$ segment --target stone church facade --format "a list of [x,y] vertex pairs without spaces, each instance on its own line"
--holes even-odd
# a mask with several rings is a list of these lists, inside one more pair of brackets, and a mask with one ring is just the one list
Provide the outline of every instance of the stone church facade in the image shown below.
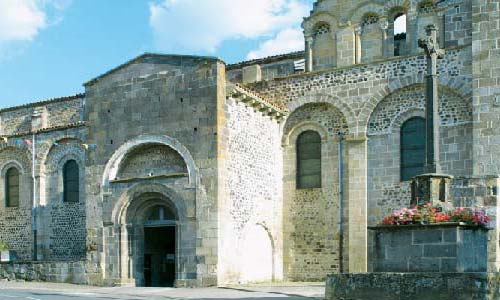
[[[429,24],[437,25],[440,43],[447,51],[438,64],[442,171],[455,177],[450,192],[456,206],[485,206],[494,217],[497,211],[500,167],[500,86],[500,27],[499,2],[495,0],[393,0],[389,1],[318,0],[304,23],[305,51],[228,65],[216,58],[179,55],[144,54],[84,84],[86,93],[0,110],[0,238],[19,256],[16,262],[0,264],[0,277],[21,278],[106,285],[175,286],[201,286],[266,280],[319,281],[334,272],[363,272],[370,271],[371,237],[367,227],[376,224],[393,209],[410,205],[410,178],[422,171],[422,121],[424,117],[426,61],[417,44]],[[498,234],[495,228],[490,234],[489,269],[496,272],[500,265]],[[406,15],[406,34],[395,34],[395,19]]]

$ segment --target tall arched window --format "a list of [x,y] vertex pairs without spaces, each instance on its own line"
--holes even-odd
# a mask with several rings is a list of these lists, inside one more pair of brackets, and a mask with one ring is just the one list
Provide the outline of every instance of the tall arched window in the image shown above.
[[405,55],[407,54],[406,47],[407,32],[406,23],[407,19],[406,14],[402,13],[396,15],[393,23],[394,29],[394,56],[400,56]]
[[63,181],[64,197],[63,202],[79,202],[79,166],[75,160],[70,160],[65,163],[63,170]]
[[19,190],[20,178],[18,169],[14,167],[11,168],[6,171],[5,187],[6,201],[6,206],[9,207],[18,207],[19,205]]
[[415,117],[404,122],[401,128],[401,180],[404,181],[409,180],[415,176],[423,173],[425,162],[425,119],[420,117]]
[[305,131],[298,136],[297,143],[297,189],[321,188],[321,137],[316,131]]

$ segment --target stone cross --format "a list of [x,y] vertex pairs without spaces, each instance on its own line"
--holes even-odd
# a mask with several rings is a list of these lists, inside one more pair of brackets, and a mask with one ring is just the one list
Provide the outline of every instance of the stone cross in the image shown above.
[[437,40],[437,29],[435,25],[431,24],[426,27],[427,37],[423,39],[419,39],[418,43],[419,47],[424,49],[427,57],[427,68],[428,70],[426,88],[426,159],[425,172],[427,173],[436,174],[441,173],[440,158],[439,130],[440,126],[439,113],[438,87],[437,70],[437,60],[444,57],[444,50],[439,48]]

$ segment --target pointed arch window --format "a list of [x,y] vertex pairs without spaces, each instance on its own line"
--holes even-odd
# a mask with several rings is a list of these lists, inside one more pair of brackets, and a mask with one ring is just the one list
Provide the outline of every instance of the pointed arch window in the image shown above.
[[19,198],[20,174],[18,169],[14,167],[11,168],[6,171],[5,183],[6,205],[8,207],[19,207]]
[[425,162],[425,119],[421,117],[413,117],[402,124],[401,131],[401,180],[404,181],[409,180],[415,176],[423,173]]
[[75,160],[70,160],[65,163],[63,170],[63,183],[64,195],[63,202],[79,202],[79,166]]
[[297,141],[297,189],[321,188],[321,138],[318,132],[312,131],[305,131],[298,136]]

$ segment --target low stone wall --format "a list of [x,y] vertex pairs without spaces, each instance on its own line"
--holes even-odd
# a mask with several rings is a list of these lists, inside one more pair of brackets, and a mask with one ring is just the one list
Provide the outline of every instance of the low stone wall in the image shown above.
[[0,279],[32,281],[41,281],[61,283],[86,284],[99,285],[99,282],[92,276],[88,274],[85,261],[73,261],[71,262],[22,262],[0,263]]
[[373,257],[370,261],[374,272],[486,272],[488,261],[487,247],[488,235],[488,230],[484,228],[475,226],[460,226],[456,224],[433,224],[429,225],[383,226],[370,227],[375,233]]
[[500,299],[500,273],[368,273],[364,274],[335,274],[327,277],[325,300],[371,300],[375,299],[386,300],[466,300],[489,300]]

